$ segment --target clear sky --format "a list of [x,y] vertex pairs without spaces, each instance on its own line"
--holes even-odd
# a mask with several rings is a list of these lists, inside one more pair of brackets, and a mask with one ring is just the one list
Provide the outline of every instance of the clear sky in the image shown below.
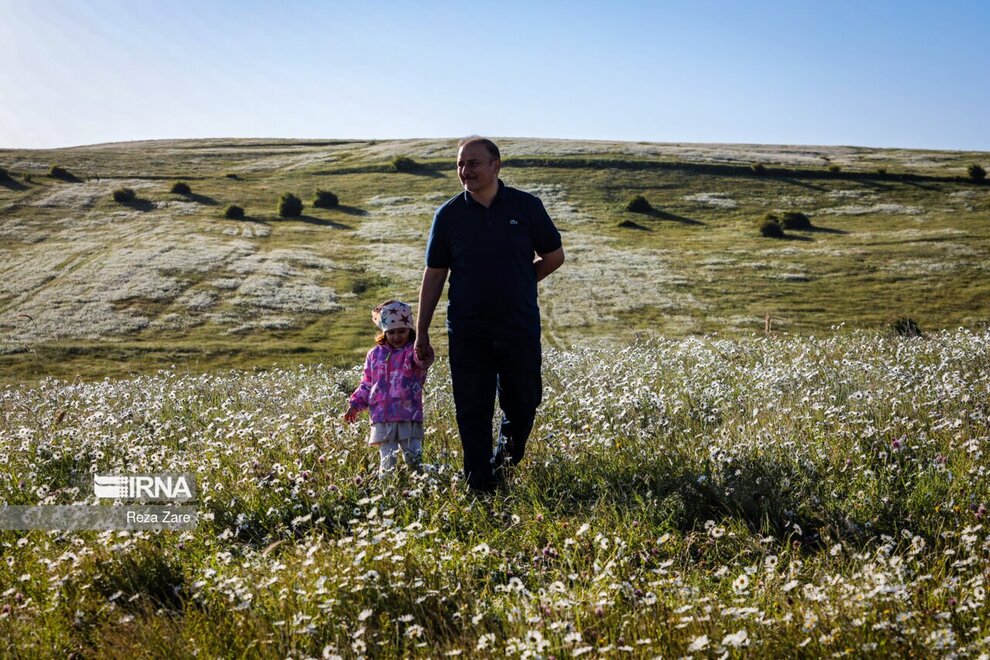
[[990,151],[990,0],[927,0],[556,0],[303,2],[291,0],[0,0],[0,147],[40,148],[143,139],[222,137],[349,138],[457,137],[467,135],[647,141],[844,145]]

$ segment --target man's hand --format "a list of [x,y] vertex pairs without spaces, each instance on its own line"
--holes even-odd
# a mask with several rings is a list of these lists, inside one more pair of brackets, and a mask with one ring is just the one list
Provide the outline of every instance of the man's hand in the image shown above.
[[414,348],[417,358],[422,362],[432,361],[434,351],[430,342],[428,332],[422,332],[424,333],[418,334],[414,343]]
[[534,269],[535,267],[537,281],[540,281],[558,269],[565,261],[563,246],[554,251],[549,253],[539,255],[539,259],[534,262]]
[[420,361],[431,359],[434,353],[429,336],[429,328],[438,302],[447,279],[448,269],[427,267],[424,271],[419,297],[416,336],[414,347],[416,354]]
[[348,423],[354,423],[357,419],[359,411],[353,407],[349,407],[345,413],[343,419]]

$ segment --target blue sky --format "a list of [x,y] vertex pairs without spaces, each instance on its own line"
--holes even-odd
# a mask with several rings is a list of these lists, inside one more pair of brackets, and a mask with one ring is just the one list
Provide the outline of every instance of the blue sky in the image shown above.
[[223,137],[345,138],[457,137],[467,135],[644,141],[843,145],[990,151],[990,2],[945,0],[715,0],[625,1],[373,2],[74,0],[0,0],[0,147],[44,148],[141,139]]

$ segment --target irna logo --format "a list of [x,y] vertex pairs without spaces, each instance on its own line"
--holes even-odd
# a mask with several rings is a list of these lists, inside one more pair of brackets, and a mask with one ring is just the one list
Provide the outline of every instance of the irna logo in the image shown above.
[[180,474],[165,474],[161,475],[94,475],[93,487],[95,496],[100,499],[121,499],[159,501],[184,501],[194,499],[195,482],[192,475]]

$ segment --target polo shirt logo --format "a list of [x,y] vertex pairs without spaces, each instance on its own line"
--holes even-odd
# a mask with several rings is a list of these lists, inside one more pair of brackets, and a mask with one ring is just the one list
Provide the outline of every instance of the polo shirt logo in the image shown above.
[[519,223],[514,219],[510,219],[509,222],[510,225],[518,225]]

